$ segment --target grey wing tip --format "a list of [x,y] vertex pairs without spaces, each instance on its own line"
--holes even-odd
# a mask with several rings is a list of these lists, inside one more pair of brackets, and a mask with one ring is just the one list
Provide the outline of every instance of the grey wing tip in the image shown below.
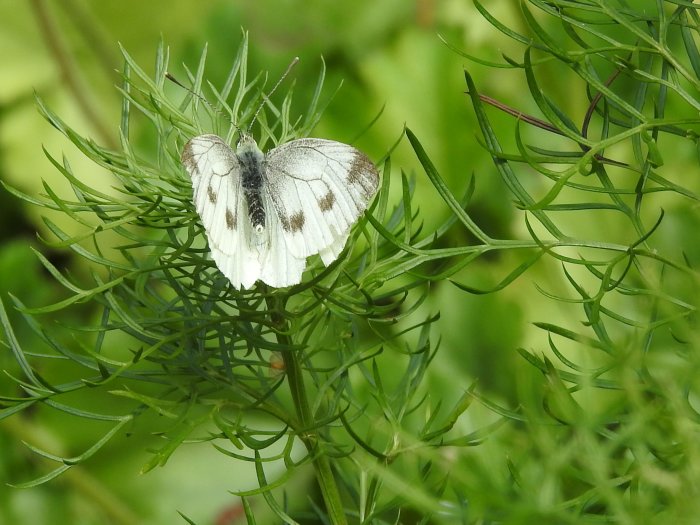
[[186,169],[191,175],[199,173],[192,148],[192,143],[194,139],[190,139],[184,146],[181,155],[181,161]]
[[200,172],[196,162],[194,149],[196,145],[203,146],[209,145],[212,146],[217,144],[222,145],[228,148],[225,142],[219,136],[212,134],[204,134],[193,137],[185,143],[181,155],[181,161],[182,163],[191,175],[199,175]]
[[347,182],[360,188],[364,196],[369,200],[377,191],[379,183],[379,174],[375,165],[365,154],[356,149],[354,157],[347,176]]

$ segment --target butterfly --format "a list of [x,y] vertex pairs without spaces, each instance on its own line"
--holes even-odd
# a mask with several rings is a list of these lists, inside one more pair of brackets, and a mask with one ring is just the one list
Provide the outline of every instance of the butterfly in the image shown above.
[[181,160],[192,181],[194,204],[203,224],[213,259],[219,269],[236,289],[250,288],[259,280],[273,287],[285,287],[300,283],[308,256],[318,254],[326,266],[336,260],[346,244],[352,226],[366,209],[377,191],[379,180],[377,169],[366,155],[352,146],[326,139],[306,138],[290,141],[263,153],[249,134],[242,133],[235,151],[217,135],[207,134],[194,137],[183,148]]

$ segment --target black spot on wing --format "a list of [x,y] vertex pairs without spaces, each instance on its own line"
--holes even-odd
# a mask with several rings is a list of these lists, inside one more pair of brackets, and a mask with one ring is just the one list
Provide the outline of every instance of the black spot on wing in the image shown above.
[[305,217],[303,211],[300,210],[294,213],[288,218],[284,216],[280,215],[280,221],[284,230],[292,233],[300,231],[303,227],[305,223]]
[[207,189],[207,192],[208,198],[211,203],[212,204],[216,204],[217,199],[217,195],[212,186],[210,184]]
[[333,207],[335,203],[336,199],[335,194],[329,189],[326,195],[318,199],[318,204],[321,211],[324,212],[330,211]]
[[299,231],[303,228],[305,221],[305,217],[303,211],[298,211],[291,216],[290,223],[290,228],[293,233]]
[[225,215],[226,227],[230,230],[235,230],[237,225],[237,221],[235,216],[230,209],[227,209]]

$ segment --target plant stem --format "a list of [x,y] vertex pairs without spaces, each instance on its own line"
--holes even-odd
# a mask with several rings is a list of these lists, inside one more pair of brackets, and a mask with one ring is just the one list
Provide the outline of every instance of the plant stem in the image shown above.
[[103,142],[111,148],[115,149],[120,145],[115,140],[111,128],[105,121],[98,107],[93,101],[81,77],[70,52],[61,36],[62,32],[55,22],[45,0],[32,0],[30,4],[36,17],[40,28],[39,32],[43,37],[50,52],[54,57],[62,78],[77,104],[87,119],[94,127]]
[[296,412],[300,422],[301,430],[299,436],[311,456],[322,495],[330,521],[334,525],[346,525],[347,521],[338,489],[332,470],[330,461],[324,450],[322,440],[317,432],[316,425],[304,384],[304,376],[300,357],[304,351],[293,348],[293,343],[289,333],[289,323],[283,314],[284,308],[284,300],[279,297],[271,296],[267,301],[278,342],[290,349],[282,352],[286,374]]

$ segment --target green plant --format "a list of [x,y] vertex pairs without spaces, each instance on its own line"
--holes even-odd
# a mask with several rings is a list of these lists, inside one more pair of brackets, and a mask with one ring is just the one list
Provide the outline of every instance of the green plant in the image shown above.
[[[523,113],[479,93],[469,75],[465,78],[484,139],[502,179],[525,216],[528,233],[542,246],[550,275],[537,286],[542,295],[560,304],[566,315],[534,325],[546,332],[548,346],[535,352],[520,349],[520,354],[542,374],[543,383],[534,399],[521,398],[520,414],[531,435],[523,456],[509,458],[509,468],[516,490],[530,495],[508,512],[506,521],[528,523],[535,518],[560,523],[604,522],[625,523],[693,522],[697,513],[698,447],[697,376],[698,364],[697,312],[698,282],[696,241],[698,192],[697,165],[700,58],[696,43],[700,19],[696,6],[687,2],[648,2],[633,7],[624,2],[533,1],[521,8],[528,35],[520,34],[494,19],[480,3],[474,2],[480,12],[501,32],[527,47],[521,60],[504,55],[505,62],[486,65],[522,69],[533,99],[544,120]],[[513,153],[505,153],[484,109],[485,102],[517,117]],[[573,93],[588,97],[588,103],[578,126],[567,108]],[[526,122],[544,130],[549,139],[526,133]],[[484,61],[458,51],[469,60]],[[542,424],[555,426],[544,433]],[[542,24],[555,19],[559,26]]]
[[[303,284],[279,291],[260,286],[239,293],[232,289],[210,260],[178,154],[185,139],[206,130],[231,138],[237,125],[248,123],[265,87],[262,75],[248,80],[245,39],[223,87],[204,86],[206,52],[187,81],[192,88],[179,106],[166,93],[167,50],[160,48],[152,78],[125,53],[121,151],[108,150],[80,136],[39,101],[42,114],[92,161],[111,172],[120,185],[112,192],[99,192],[74,175],[68,163],[48,158],[73,186],[77,199],[68,202],[49,189],[42,200],[10,190],[30,202],[65,213],[85,229],[72,236],[47,219],[56,247],[68,247],[89,263],[90,273],[67,276],[38,253],[41,262],[70,295],[56,304],[31,309],[14,298],[15,306],[50,350],[39,353],[25,349],[0,307],[0,321],[19,369],[12,377],[22,395],[2,395],[2,419],[38,403],[72,416],[111,424],[103,438],[78,457],[66,458],[33,449],[60,466],[24,487],[45,482],[90,457],[113,437],[147,418],[149,431],[165,439],[144,469],[162,466],[177,449],[192,442],[209,442],[232,462],[252,462],[260,488],[240,492],[249,524],[256,522],[262,498],[277,518],[289,523],[605,523],[690,522],[697,513],[698,447],[696,302],[698,297],[697,204],[697,161],[700,55],[695,44],[700,20],[695,5],[684,1],[648,3],[645,10],[613,2],[532,1],[521,8],[529,36],[513,31],[475,3],[484,17],[505,35],[526,48],[522,58],[490,63],[461,52],[466,58],[491,66],[521,70],[542,119],[480,94],[470,74],[465,75],[470,100],[494,166],[521,215],[523,239],[496,239],[468,212],[477,184],[472,177],[460,199],[451,192],[414,132],[404,133],[423,171],[445,205],[447,219],[434,230],[424,229],[410,175],[391,178],[391,158],[382,159],[383,183],[375,203],[354,231],[343,255],[327,269],[312,261]],[[527,272],[535,277],[539,295],[528,293],[523,302],[553,301],[558,314],[534,324],[545,336],[533,352],[520,347],[515,402],[474,384],[437,385],[427,372],[437,353],[439,307],[432,292],[442,281],[474,296],[503,290]],[[319,118],[323,73],[304,118],[293,119],[291,89],[279,105],[268,101],[259,121],[259,143],[284,141],[308,134]],[[313,466],[321,495],[292,506],[284,494],[307,465]],[[506,275],[490,286],[470,283],[470,271],[493,254],[505,254]],[[137,115],[152,125],[151,162],[133,149],[129,126]],[[98,305],[89,323],[69,327],[43,322],[41,316]],[[518,117],[509,154],[500,131],[491,124],[487,104]],[[585,102],[578,127],[567,106],[578,93]],[[277,462],[285,466],[280,479],[270,479],[265,468]],[[401,182],[396,203],[390,202],[391,185]]]
[[[29,487],[44,483],[89,458],[146,411],[160,415],[162,421],[153,432],[165,439],[143,471],[162,465],[185,442],[208,441],[234,461],[254,462],[260,489],[238,492],[244,498],[260,494],[279,517],[290,522],[289,511],[270,492],[308,462],[314,466],[324,506],[317,511],[332,523],[346,523],[347,513],[336,484],[341,481],[354,501],[350,515],[367,521],[397,511],[379,498],[383,470],[418,443],[437,445],[467,404],[468,395],[449,412],[418,417],[406,437],[405,420],[413,420],[423,375],[436,350],[429,331],[436,316],[416,313],[425,298],[431,276],[400,277],[423,264],[458,255],[463,249],[429,249],[454,221],[453,217],[436,233],[420,241],[410,203],[411,189],[407,178],[402,178],[403,201],[390,208],[388,201],[390,178],[386,176],[370,216],[357,227],[344,256],[325,270],[313,264],[303,285],[277,290],[261,285],[238,293],[210,261],[199,221],[191,203],[191,189],[178,157],[186,138],[212,129],[230,139],[236,128],[248,123],[261,95],[263,77],[247,78],[247,43],[245,39],[223,88],[202,90],[206,51],[195,74],[188,74],[193,90],[178,107],[164,94],[169,53],[160,48],[153,80],[125,53],[121,131],[123,151],[112,151],[80,136],[38,99],[41,114],[93,162],[109,171],[119,183],[112,193],[97,191],[74,175],[69,164],[47,156],[70,183],[77,198],[69,202],[48,188],[43,200],[9,190],[35,204],[63,212],[85,229],[71,236],[47,217],[46,224],[55,237],[54,247],[68,247],[91,264],[90,275],[68,276],[37,253],[48,272],[70,293],[67,298],[47,306],[33,308],[13,301],[51,352],[34,356],[17,341],[3,309],[0,314],[6,337],[24,377],[14,379],[23,396],[4,396],[3,418],[38,402],[81,419],[112,422],[105,436],[78,457],[66,458],[31,447],[36,453],[60,465],[46,475],[18,486]],[[269,139],[277,143],[308,134],[318,119],[323,73],[304,119],[291,119],[291,90],[278,108],[268,101],[259,119],[262,147]],[[145,161],[130,145],[129,131],[134,112],[150,121],[155,131],[156,162]],[[40,323],[40,317],[85,304],[98,307],[90,324],[57,327]],[[115,397],[123,401],[121,414],[105,413],[62,402],[64,396],[87,391],[107,407]],[[56,360],[80,378],[60,383],[39,371],[43,359]],[[388,350],[404,370],[393,378],[383,375],[378,364]],[[267,481],[265,464],[282,460],[287,471],[281,480]],[[361,494],[349,464],[365,470],[366,491]],[[307,453],[297,460],[294,445],[299,439]],[[422,502],[435,510],[437,503],[424,497]],[[207,92],[214,104],[199,103]],[[410,434],[411,445],[399,445]],[[246,502],[248,519],[255,520]]]

